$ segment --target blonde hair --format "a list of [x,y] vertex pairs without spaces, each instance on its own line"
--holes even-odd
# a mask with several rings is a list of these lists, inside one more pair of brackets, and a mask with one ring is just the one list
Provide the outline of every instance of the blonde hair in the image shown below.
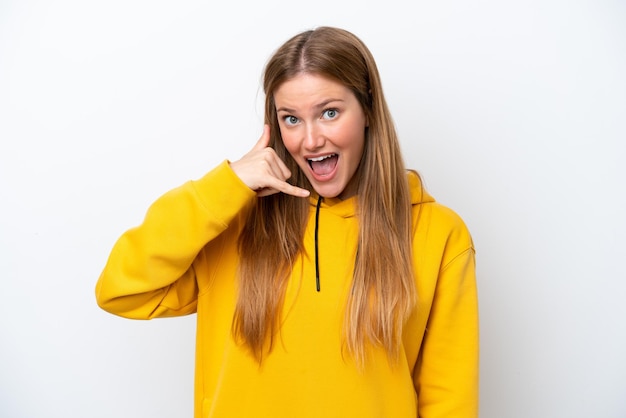
[[[381,82],[374,58],[361,40],[349,32],[337,28],[322,27],[295,35],[279,48],[267,63],[264,76],[265,106],[265,123],[270,124],[270,145],[293,173],[290,183],[311,190],[311,185],[282,143],[273,95],[281,84],[301,73],[317,74],[339,81],[353,92],[364,111],[370,125],[366,129],[363,155],[355,176],[360,179],[357,190],[357,204],[359,223],[358,249],[353,276],[352,288],[346,303],[344,326],[344,339],[349,352],[360,364],[364,364],[368,343],[383,347],[391,359],[397,359],[400,351],[403,325],[416,303],[416,292],[412,267],[411,244],[411,208],[409,187],[395,128],[383,94]],[[277,330],[287,282],[294,260],[303,250],[303,239],[310,203],[305,199],[279,193],[257,200],[240,235],[239,244],[240,255],[239,292],[233,324],[234,335],[243,340],[260,362],[266,350],[270,350]]]

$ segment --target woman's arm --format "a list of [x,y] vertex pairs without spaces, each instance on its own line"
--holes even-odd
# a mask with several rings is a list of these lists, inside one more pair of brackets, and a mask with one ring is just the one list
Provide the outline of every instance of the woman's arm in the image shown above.
[[193,263],[204,246],[223,232],[243,210],[254,202],[256,193],[244,184],[225,161],[196,182],[191,181],[165,194],[151,205],[142,224],[125,232],[116,242],[96,286],[96,299],[101,308],[113,314],[136,319],[149,319],[155,317],[185,315],[195,312],[198,289]]
[[446,252],[449,256],[444,256],[444,263],[439,273],[433,301],[421,350],[420,363],[415,371],[415,385],[418,392],[419,412],[420,418],[478,418],[479,341],[478,326],[478,305],[475,272],[475,253],[466,227],[462,225],[454,230],[447,239]]

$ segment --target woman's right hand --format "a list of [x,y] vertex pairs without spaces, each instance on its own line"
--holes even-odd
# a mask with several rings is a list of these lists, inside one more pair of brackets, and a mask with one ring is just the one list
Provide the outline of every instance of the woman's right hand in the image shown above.
[[265,124],[262,136],[251,150],[239,160],[231,163],[231,168],[240,179],[249,187],[256,192],[259,197],[266,196],[280,192],[299,197],[307,197],[310,193],[309,191],[292,185],[285,181],[291,177],[291,173],[285,164],[278,156],[273,148],[269,147],[270,135],[270,127]]

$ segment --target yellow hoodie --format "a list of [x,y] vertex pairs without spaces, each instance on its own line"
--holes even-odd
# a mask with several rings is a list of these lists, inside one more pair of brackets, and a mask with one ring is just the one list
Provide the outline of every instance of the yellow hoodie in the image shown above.
[[365,369],[360,371],[342,348],[343,312],[355,260],[358,220],[355,215],[355,199],[324,199],[319,214],[319,268],[322,291],[316,291],[315,268],[314,251],[315,203],[312,198],[310,217],[304,238],[306,254],[296,260],[286,293],[281,319],[281,328],[271,352],[260,365],[245,348],[233,341],[231,326],[236,299],[237,239],[246,211],[257,197],[224,162],[197,181],[191,181],[159,198],[150,208],[143,223],[123,234],[116,243],[96,286],[97,303],[107,311],[127,318],[146,319],[197,313],[195,393],[195,418],[233,418],[256,417],[287,418],[362,418],[457,417],[470,418],[478,416],[478,323],[473,243],[462,220],[423,191],[417,175],[409,175],[414,215],[414,267],[419,303],[404,328],[401,360],[396,365],[390,364],[383,349],[371,348]]

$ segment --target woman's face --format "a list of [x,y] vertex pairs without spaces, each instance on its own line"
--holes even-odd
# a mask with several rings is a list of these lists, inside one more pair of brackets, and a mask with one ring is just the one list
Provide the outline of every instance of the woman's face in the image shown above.
[[281,135],[285,147],[303,171],[317,193],[321,196],[330,198],[337,197],[344,199],[356,194],[358,180],[354,177],[363,153],[367,119],[360,104],[352,92],[341,83],[322,76],[303,73],[285,82],[273,93]]

